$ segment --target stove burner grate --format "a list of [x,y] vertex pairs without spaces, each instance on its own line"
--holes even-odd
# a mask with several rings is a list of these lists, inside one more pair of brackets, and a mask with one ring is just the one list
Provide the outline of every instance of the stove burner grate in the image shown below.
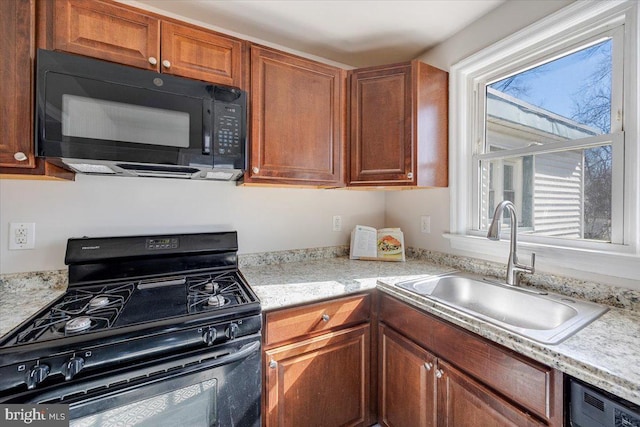
[[213,274],[198,276],[193,276],[188,278],[187,297],[187,309],[189,313],[193,313],[214,310],[220,308],[242,304],[250,301],[236,274],[232,272]]
[[35,341],[48,335],[52,338],[72,335],[91,330],[96,330],[111,327],[115,322],[134,289],[133,282],[121,285],[106,285],[98,287],[91,287],[80,289],[72,289],[42,317],[35,319],[28,328],[17,336],[16,343],[23,343]]

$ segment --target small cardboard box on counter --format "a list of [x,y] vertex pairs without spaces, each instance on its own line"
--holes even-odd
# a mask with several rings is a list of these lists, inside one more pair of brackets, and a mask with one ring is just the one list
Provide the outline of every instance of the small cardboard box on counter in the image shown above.
[[376,228],[361,225],[357,225],[351,233],[350,252],[350,259],[365,260],[394,261],[405,261],[405,250],[403,233],[400,228],[392,228],[374,229]]

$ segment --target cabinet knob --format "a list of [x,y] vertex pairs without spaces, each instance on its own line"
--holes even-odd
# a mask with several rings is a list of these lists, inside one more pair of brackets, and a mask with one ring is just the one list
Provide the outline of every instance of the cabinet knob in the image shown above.
[[322,315],[322,319],[324,322],[328,322],[330,320],[330,316],[326,313]]
[[148,58],[148,62],[152,65],[156,65],[158,61],[157,60],[155,57],[152,56]]
[[275,369],[277,366],[277,362],[275,360],[271,360],[269,364],[269,366],[271,369]]
[[439,369],[435,371],[435,375],[438,379],[442,378],[444,374],[443,370]]
[[430,371],[433,367],[433,363],[427,362],[424,366],[427,371]]
[[20,152],[16,152],[14,155],[14,159],[18,161],[25,161],[29,158],[24,154],[26,153]]
[[407,179],[413,179],[413,174],[414,173],[411,172],[407,173]]
[[170,61],[165,59],[165,60],[162,61],[162,65],[166,68],[170,68],[171,66],[171,65]]
[[260,170],[258,167],[254,167],[253,166],[252,171],[254,174],[258,174]]

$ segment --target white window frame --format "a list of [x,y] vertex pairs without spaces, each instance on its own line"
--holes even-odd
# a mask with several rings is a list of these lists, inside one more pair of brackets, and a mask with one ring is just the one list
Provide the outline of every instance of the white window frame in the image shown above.
[[[605,135],[617,151],[614,158],[625,171],[614,186],[614,198],[624,198],[624,207],[613,214],[612,221],[622,225],[611,239],[618,244],[589,241],[522,236],[519,240],[522,253],[535,252],[538,258],[538,265],[547,271],[565,273],[579,271],[637,280],[640,263],[640,145],[638,129],[640,117],[638,50],[640,46],[638,23],[638,2],[625,0],[595,2],[578,0],[559,11],[452,66],[450,72],[450,190],[451,194],[450,233],[444,236],[450,239],[452,249],[491,260],[501,260],[507,250],[507,243],[502,241],[498,248],[477,231],[477,197],[474,169],[474,156],[478,151],[478,144],[484,144],[484,106],[477,95],[478,87],[497,76],[505,76],[532,67],[557,55],[563,56],[574,46],[584,46],[584,41],[625,25],[622,37],[625,55],[622,61],[624,72],[623,77],[624,99],[619,99],[612,87],[612,105],[622,105],[624,130],[617,127],[613,117],[611,134]],[[593,145],[603,142],[603,137],[594,137]],[[613,52],[614,57],[620,53]]]

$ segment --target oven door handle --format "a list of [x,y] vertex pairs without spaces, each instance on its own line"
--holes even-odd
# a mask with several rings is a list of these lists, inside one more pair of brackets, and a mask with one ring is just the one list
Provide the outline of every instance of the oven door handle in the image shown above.
[[255,341],[251,343],[246,344],[241,347],[236,351],[225,356],[217,358],[216,363],[217,366],[223,365],[230,364],[243,359],[247,357],[251,354],[259,350],[261,345],[260,341]]

